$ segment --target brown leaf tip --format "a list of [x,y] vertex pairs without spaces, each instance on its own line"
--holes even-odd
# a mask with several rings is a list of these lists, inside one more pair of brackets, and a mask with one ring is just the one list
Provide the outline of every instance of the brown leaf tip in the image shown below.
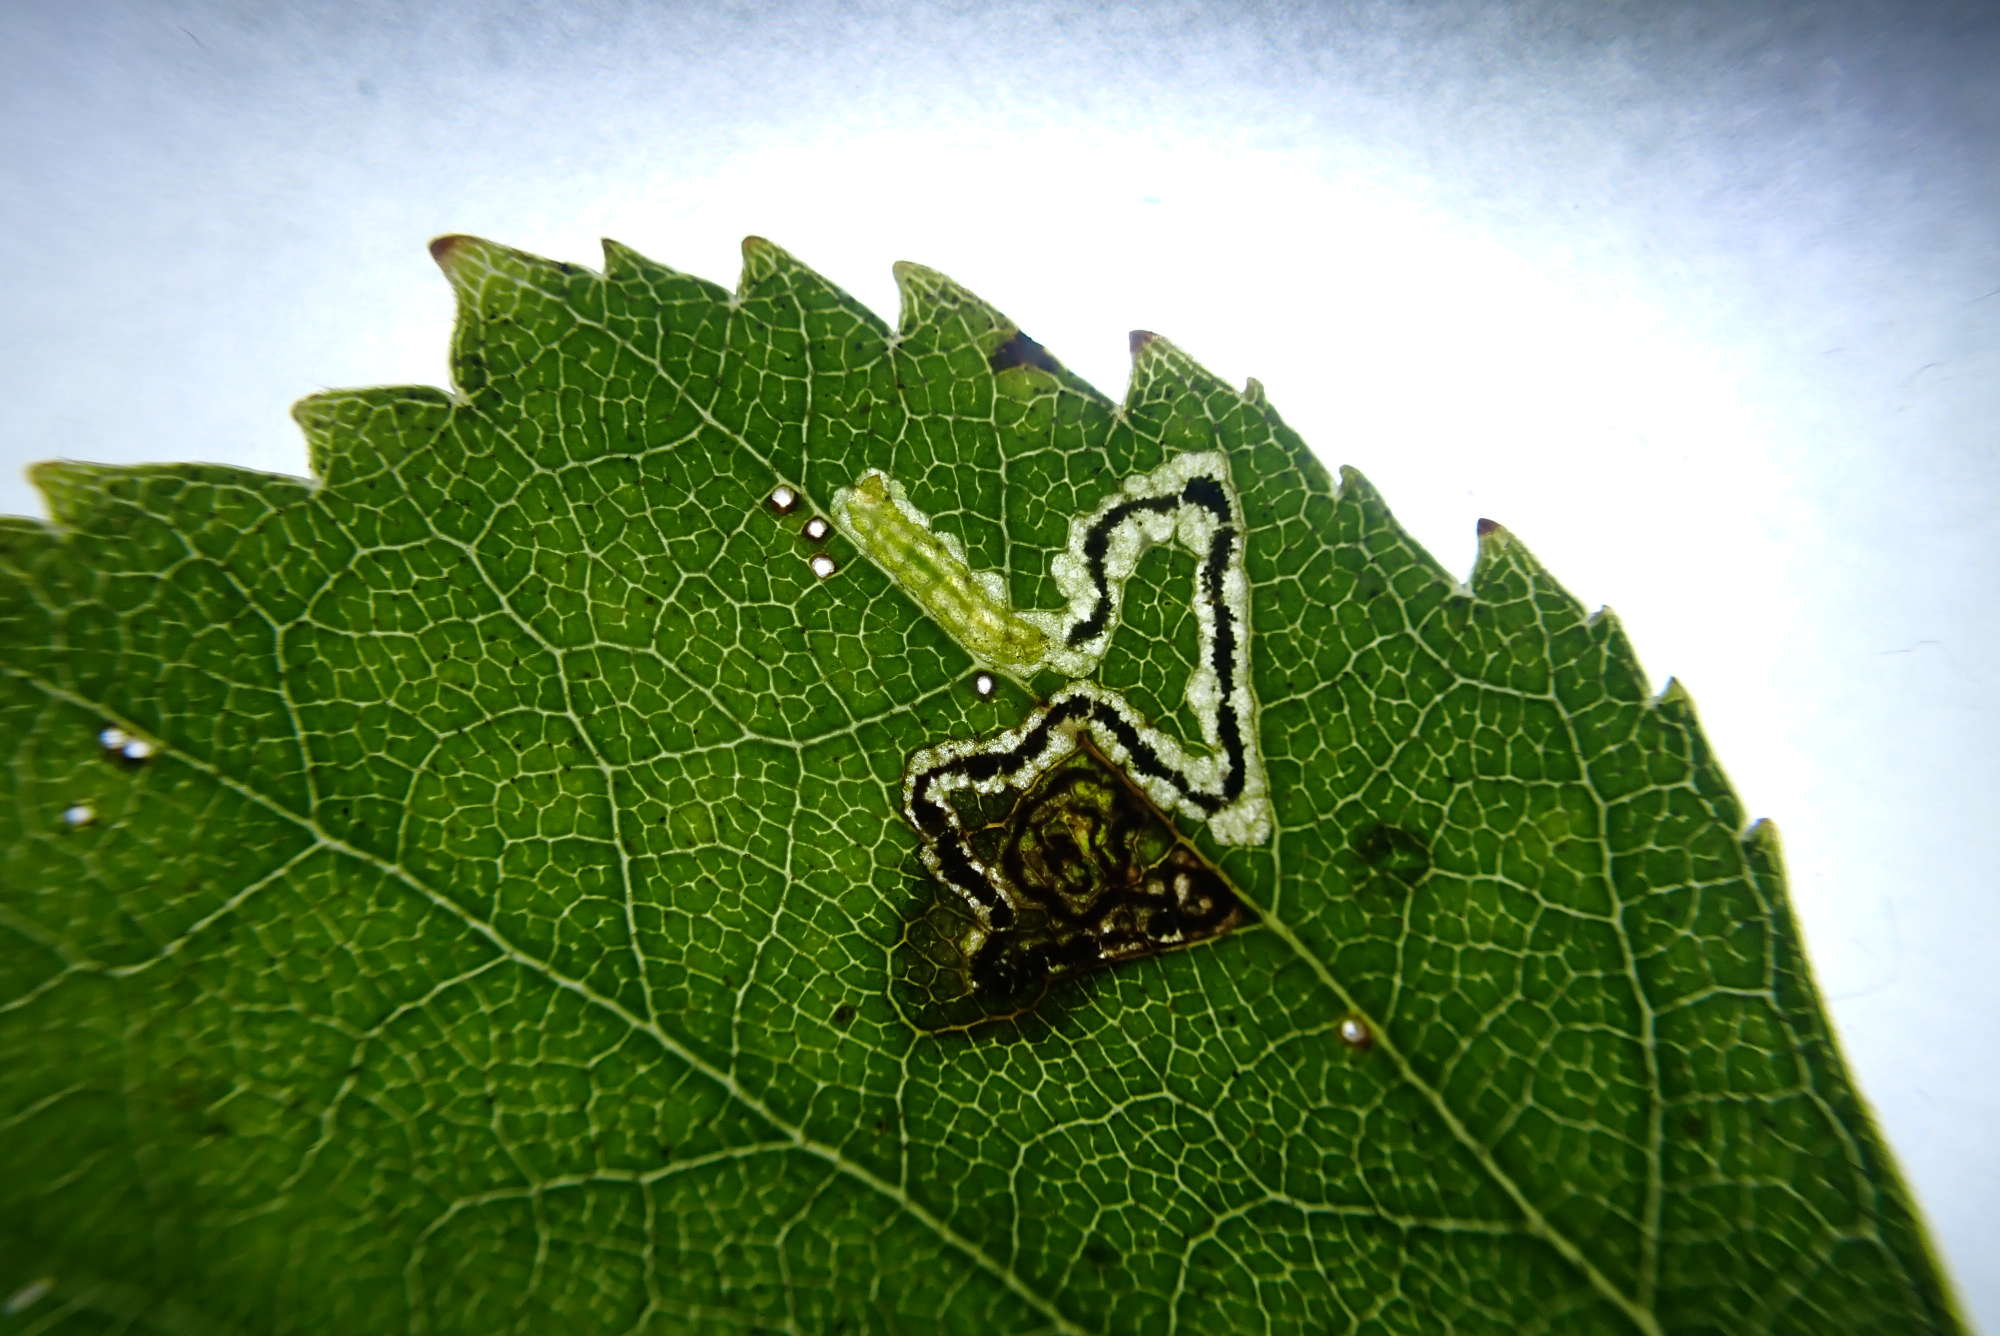
[[1158,337],[1155,333],[1145,330],[1132,330],[1129,335],[1129,346],[1131,354],[1136,357],[1144,348]]
[[1476,531],[1478,537],[1485,538],[1501,530],[1502,526],[1496,521],[1482,517],[1477,520]]
[[429,244],[429,251],[435,263],[448,272],[456,255],[463,247],[475,240],[466,234],[448,234],[433,239]]

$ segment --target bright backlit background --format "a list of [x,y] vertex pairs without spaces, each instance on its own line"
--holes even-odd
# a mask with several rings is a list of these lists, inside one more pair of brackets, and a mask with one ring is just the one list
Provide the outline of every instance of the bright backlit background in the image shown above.
[[1478,516],[1507,523],[1587,605],[1614,604],[1654,677],[1680,676],[1750,811],[1779,822],[1806,942],[1853,1065],[1908,1172],[1976,1321],[2000,1331],[2000,1149],[1992,1031],[2000,1010],[1994,588],[2000,503],[2000,27],[1982,3],[1138,5],[655,5],[16,3],[0,19],[0,511],[43,514],[19,467],[53,455],[105,461],[209,460],[302,474],[288,403],[319,388],[445,380],[451,301],[423,243],[460,230],[591,266],[609,235],[676,267],[733,284],[741,235],[768,235],[894,320],[893,259],[920,259],[976,289],[1111,395],[1123,391],[1127,329],[1159,330],[1232,381],[1251,376],[1327,461],[1358,466],[1448,567],[1470,569]]

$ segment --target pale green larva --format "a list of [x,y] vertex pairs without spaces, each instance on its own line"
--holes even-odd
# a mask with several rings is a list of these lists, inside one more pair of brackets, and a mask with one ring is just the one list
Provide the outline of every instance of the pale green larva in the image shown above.
[[[956,794],[1025,793],[1083,744],[1115,766],[1161,810],[1197,819],[1223,845],[1256,845],[1269,839],[1274,825],[1250,672],[1249,584],[1245,572],[1243,515],[1223,454],[1211,451],[1173,456],[1149,472],[1127,478],[1096,507],[1071,519],[1069,543],[1050,558],[1050,573],[1064,601],[1060,610],[1014,610],[998,573],[973,571],[957,538],[938,532],[888,475],[872,469],[833,496],[832,513],[850,541],[983,666],[1023,677],[1046,670],[1069,680],[1016,727],[988,737],[947,741],[913,754],[904,775],[904,812],[925,841],[921,854],[934,873],[965,900],[982,932],[1008,930],[1016,891],[968,845],[954,808]],[[1199,724],[1199,739],[1178,738],[1142,715],[1118,692],[1093,679],[1123,616],[1123,592],[1144,551],[1162,546],[1194,558],[1190,593],[1199,643],[1184,690],[1185,708]],[[987,697],[995,686],[990,673],[974,676],[974,693]]]
[[1013,611],[998,575],[972,571],[956,539],[933,532],[926,517],[903,498],[900,487],[879,471],[870,471],[834,496],[832,506],[836,521],[849,539],[978,662],[1016,674],[1032,673],[1048,655],[1051,645],[1045,632]]

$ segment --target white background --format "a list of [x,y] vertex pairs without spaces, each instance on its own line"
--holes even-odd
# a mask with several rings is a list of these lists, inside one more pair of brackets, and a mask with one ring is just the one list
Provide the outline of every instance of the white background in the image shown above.
[[1448,567],[1469,570],[1478,516],[1508,524],[1586,604],[1614,603],[1652,674],[1682,678],[1750,811],[1779,822],[1808,947],[1854,1068],[1907,1169],[1973,1315],[2000,1332],[2000,1158],[1992,1028],[1999,1014],[1994,591],[2000,519],[2000,18],[1979,3],[1127,5],[471,6],[17,3],[0,23],[0,511],[44,513],[18,468],[38,458],[219,461],[300,474],[306,461],[286,405],[319,388],[444,380],[451,302],[423,243],[460,230],[594,267],[605,234],[677,267],[733,285],[741,235],[768,235],[894,320],[893,259],[920,259],[978,290],[1109,394],[1123,391],[1127,329],[1161,331],[1230,380],[1260,377],[1275,405],[1329,461],[1357,465]]

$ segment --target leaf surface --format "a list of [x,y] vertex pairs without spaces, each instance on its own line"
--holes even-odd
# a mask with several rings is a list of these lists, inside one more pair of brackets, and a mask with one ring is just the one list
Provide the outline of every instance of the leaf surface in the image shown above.
[[[452,393],[407,387],[320,394],[299,404],[314,482],[202,466],[40,468],[55,522],[0,526],[0,683],[7,791],[0,928],[0,1285],[33,1331],[1946,1331],[1958,1323],[1904,1189],[1839,1060],[1798,946],[1770,826],[1747,826],[1678,686],[1654,696],[1611,615],[1587,616],[1504,529],[1487,527],[1469,587],[1413,546],[1359,474],[1333,481],[1261,398],[1219,383],[1165,340],[1140,338],[1122,406],[1085,387],[999,313],[932,271],[903,265],[896,332],[777,248],[753,239],[735,295],[608,244],[603,275],[462,237],[435,246],[460,301]],[[1052,557],[1120,482],[1192,451],[1223,451],[1242,507],[1256,723],[1271,792],[1271,837],[1232,847],[1181,821],[1256,919],[1200,945],[1067,979],[1021,1020],[929,1034],[899,993],[900,943],[938,893],[900,810],[904,763],[916,749],[1013,728],[1064,679],[1045,667],[978,693],[961,643],[838,532],[815,544],[800,524],[878,469],[1022,610],[1062,603]],[[1140,557],[1096,680],[1180,737],[1200,732],[1186,689],[1200,641],[1184,557],[1160,547]]]

